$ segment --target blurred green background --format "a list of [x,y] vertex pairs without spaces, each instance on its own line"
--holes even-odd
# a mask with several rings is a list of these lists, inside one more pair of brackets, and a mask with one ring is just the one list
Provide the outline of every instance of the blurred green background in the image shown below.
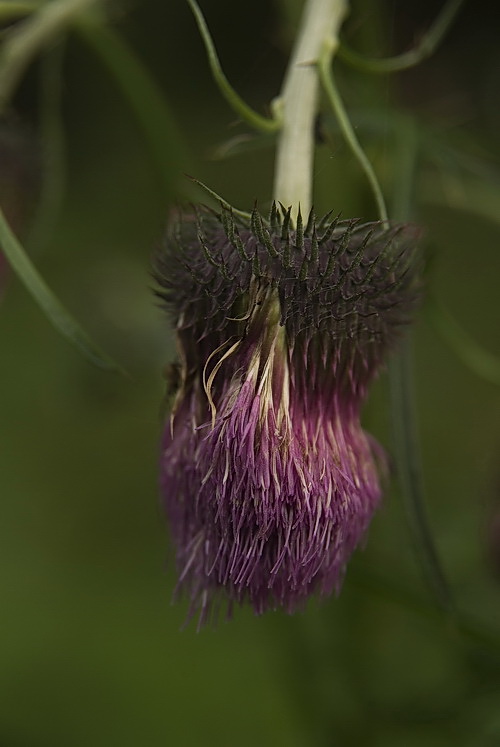
[[[0,306],[0,488],[1,492],[0,747],[127,747],[173,745],[328,747],[500,746],[500,647],[463,634],[435,608],[415,559],[402,502],[394,484],[373,522],[365,548],[356,552],[339,598],[315,602],[294,618],[276,612],[257,619],[249,609],[237,610],[232,621],[196,633],[193,624],[182,630],[187,605],[171,603],[176,571],[156,485],[163,392],[162,368],[176,356],[168,322],[153,296],[149,261],[161,238],[170,208],[183,199],[205,199],[182,174],[192,173],[241,209],[268,206],[272,189],[273,145],[215,161],[213,149],[248,129],[237,122],[213,84],[192,15],[182,0],[113,3],[107,26],[125,40],[155,80],[165,103],[156,151],[91,37],[75,31],[55,42],[29,68],[11,105],[40,146],[46,209],[21,233],[48,283],[103,348],[127,368],[130,378],[97,370],[56,333],[18,281],[11,276]],[[365,143],[390,199],[406,149],[403,129],[394,126],[396,112],[407,112],[437,141],[435,162],[426,156],[418,173],[412,218],[425,228],[429,286],[477,343],[500,357],[499,313],[500,239],[499,205],[500,53],[496,39],[495,10],[467,3],[439,51],[418,68],[390,79],[364,75],[338,64],[339,81],[361,140]],[[429,322],[424,307],[415,333],[415,373],[428,511],[433,529],[460,610],[500,637],[500,388],[466,368]],[[261,113],[278,92],[300,2],[205,0],[201,3],[229,79]],[[344,34],[353,46],[375,56],[404,51],[420,37],[442,6],[439,2],[373,3],[353,1]],[[329,209],[372,219],[376,215],[362,175],[328,117],[320,123],[326,143],[318,147],[315,202],[318,214]],[[391,450],[386,378],[377,384],[365,413],[365,425]],[[122,57],[125,85],[134,86]]]

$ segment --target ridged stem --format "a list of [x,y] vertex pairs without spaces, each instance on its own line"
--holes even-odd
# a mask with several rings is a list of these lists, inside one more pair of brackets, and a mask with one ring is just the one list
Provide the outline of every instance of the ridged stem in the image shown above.
[[312,203],[312,181],[314,154],[314,128],[317,106],[319,81],[317,67],[323,45],[328,41],[335,50],[338,46],[338,33],[347,11],[346,0],[307,0],[302,17],[299,33],[290,59],[281,94],[275,105],[280,110],[282,126],[278,138],[275,172],[274,198],[288,207],[292,205],[292,215],[295,219],[300,205],[302,214],[308,214]]

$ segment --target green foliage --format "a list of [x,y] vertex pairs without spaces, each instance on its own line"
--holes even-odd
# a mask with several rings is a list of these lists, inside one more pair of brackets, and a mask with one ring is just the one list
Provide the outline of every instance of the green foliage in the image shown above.
[[32,263],[21,245],[12,232],[1,210],[0,211],[0,245],[11,266],[22,281],[42,310],[58,331],[75,345],[94,364],[105,369],[120,371],[120,367],[97,347],[64,307],[49,288]]

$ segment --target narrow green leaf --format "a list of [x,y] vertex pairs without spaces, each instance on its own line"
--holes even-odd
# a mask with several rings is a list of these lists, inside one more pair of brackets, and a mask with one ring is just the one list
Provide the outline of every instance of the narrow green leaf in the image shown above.
[[330,44],[325,44],[318,65],[319,78],[338,123],[345,140],[364,172],[372,190],[381,222],[387,222],[388,218],[385,202],[378,180],[372,166],[363,149],[357,137],[344,106],[335,82],[331,68],[333,48]]
[[253,110],[246,103],[233,88],[226,77],[222,69],[214,44],[203,15],[200,8],[195,0],[187,0],[194,16],[204,43],[213,77],[221,93],[235,113],[239,116],[252,127],[263,132],[275,132],[280,129],[281,123],[277,117],[270,118],[264,117]]
[[104,369],[124,373],[123,369],[97,346],[91,340],[78,323],[64,307],[47,285],[31,261],[23,248],[11,230],[0,208],[0,245],[9,263],[20,279],[56,329],[84,354],[86,358],[96,365]]
[[361,71],[371,73],[384,74],[402,71],[415,66],[432,55],[443,39],[465,0],[448,0],[425,35],[421,39],[419,44],[414,48],[402,54],[388,58],[368,58],[349,48],[345,43],[341,42],[338,53],[340,59]]

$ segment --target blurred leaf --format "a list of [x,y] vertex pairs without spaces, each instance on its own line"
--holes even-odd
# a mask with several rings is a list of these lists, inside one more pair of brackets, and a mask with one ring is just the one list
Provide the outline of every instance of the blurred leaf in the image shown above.
[[[455,612],[451,591],[442,566],[426,511],[423,472],[420,454],[420,443],[415,401],[414,370],[412,340],[409,336],[389,362],[389,376],[393,438],[397,472],[414,548],[425,580],[438,606],[449,614]],[[421,150],[419,132],[414,118],[402,115],[400,129],[396,132],[395,153],[395,168],[391,214],[398,221],[408,220],[413,214],[416,197],[417,175]]]
[[475,177],[479,179],[488,181],[500,188],[500,164],[495,163],[494,157],[467,133],[461,130],[457,133],[445,131],[420,123],[420,128],[423,143],[427,157],[445,172],[451,168],[453,174],[460,172],[460,176],[464,176],[463,171],[467,177]]
[[484,218],[500,226],[500,214],[499,207],[500,191],[494,182],[486,183],[484,179],[462,178],[454,178],[448,173],[441,173],[441,183],[437,180],[435,175],[428,174],[422,179],[421,198],[424,202],[446,207],[465,213],[475,214],[479,217]]
[[11,266],[30,293],[56,329],[76,347],[93,363],[103,369],[124,373],[122,368],[95,345],[78,323],[64,307],[47,285],[12,232],[0,208],[0,245]]
[[435,545],[425,509],[424,492],[418,434],[416,423],[416,409],[414,400],[413,367],[411,343],[408,339],[389,363],[389,379],[390,383],[393,436],[397,472],[412,534],[413,544],[427,583],[440,607],[448,613],[454,612],[454,606],[449,587]]
[[[388,148],[394,147],[408,131],[409,125],[413,130],[419,152],[419,171],[424,184],[420,196],[427,201],[429,191],[433,202],[438,192],[434,170],[429,174],[429,167],[438,168],[444,195],[436,199],[440,202],[451,194],[450,203],[455,198],[457,206],[464,204],[465,193],[470,194],[472,206],[469,211],[487,215],[491,209],[476,208],[482,201],[491,202],[497,201],[500,190],[500,166],[495,159],[470,133],[463,131],[451,131],[430,124],[421,118],[410,116],[404,112],[387,107],[377,108],[372,106],[368,109],[364,108],[350,110],[350,118],[357,132],[362,133],[367,145],[380,142],[382,137]],[[320,130],[330,141],[341,132],[341,127],[336,116],[328,112],[322,112],[319,123]],[[398,158],[394,157],[393,164],[398,168]],[[480,199],[474,198],[480,190]],[[389,138],[395,141],[388,143]]]
[[213,160],[222,160],[242,154],[255,152],[275,146],[275,136],[267,134],[258,135],[246,134],[241,134],[230,139],[218,145],[212,150],[210,155]]
[[161,174],[166,194],[171,195],[174,180],[180,170],[180,164],[187,161],[187,149],[162,91],[151,74],[121,35],[109,27],[95,23],[81,23],[78,27],[79,33],[109,71],[128,103],[144,133],[155,163]]
[[66,148],[64,126],[62,115],[63,67],[65,51],[65,45],[63,40],[59,45],[54,46],[42,55],[40,69],[40,93],[39,97],[40,115],[41,171],[41,187],[33,223],[25,243],[31,253],[40,249],[50,238],[56,223],[65,193],[66,177]]
[[[443,619],[441,610],[413,590],[410,585],[402,583],[396,580],[392,576],[380,571],[380,566],[366,564],[359,561],[351,563],[348,580],[358,587],[382,598],[395,603],[419,615],[438,621]],[[500,656],[500,637],[496,629],[487,625],[476,617],[471,617],[461,613],[456,615],[455,622],[460,633],[474,642],[488,648],[498,656]]]
[[[7,105],[27,67],[40,50],[59,33],[63,31],[91,6],[98,0],[53,0],[32,7],[35,12],[9,35],[2,48],[0,71],[0,110]],[[20,9],[21,14],[26,13],[26,8],[22,5]]]
[[500,359],[482,348],[455,320],[439,300],[435,296],[429,298],[426,307],[430,321],[440,335],[463,363],[472,371],[481,378],[500,387]]

